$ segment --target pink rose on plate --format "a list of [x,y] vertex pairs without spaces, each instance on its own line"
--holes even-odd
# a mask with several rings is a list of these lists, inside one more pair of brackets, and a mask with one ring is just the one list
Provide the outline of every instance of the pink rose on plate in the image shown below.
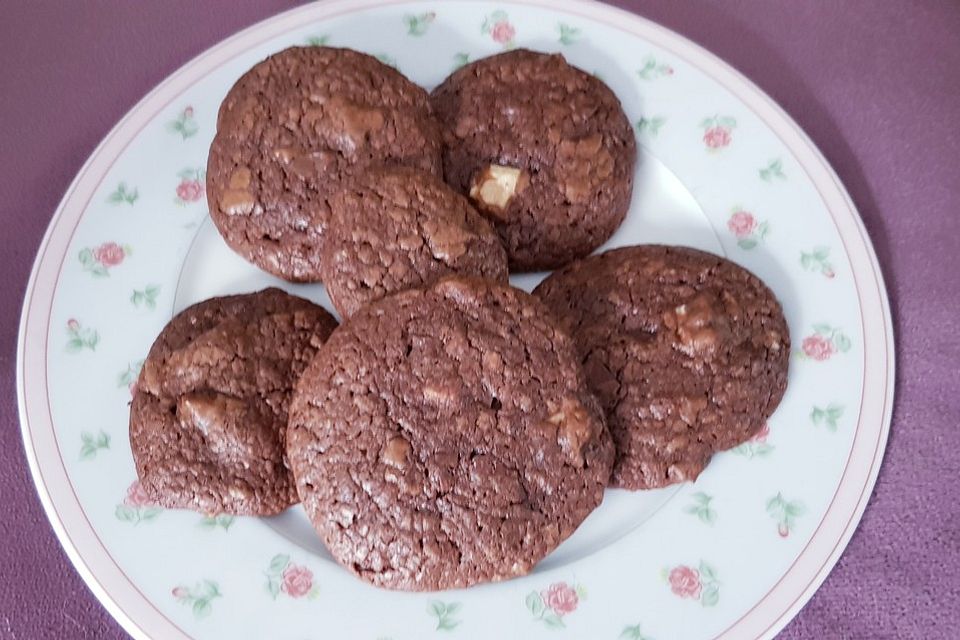
[[764,423],[762,427],[751,439],[752,441],[760,443],[764,443],[769,435],[769,427],[768,423]]
[[668,579],[673,593],[679,596],[694,599],[699,599],[702,587],[698,570],[685,566],[676,566],[669,574]]
[[67,326],[68,330],[74,332],[78,331],[80,326],[78,321],[74,318],[70,318],[67,322]]
[[282,590],[290,596],[296,598],[301,597],[309,593],[313,585],[313,575],[311,571],[305,567],[300,566],[290,563],[284,570],[282,575],[283,581],[281,586]]
[[511,42],[515,35],[515,29],[509,22],[502,20],[493,25],[491,32],[491,36],[493,40],[499,43],[504,44]]
[[189,180],[183,179],[176,189],[177,196],[182,200],[186,202],[190,202],[198,200],[204,195],[204,187],[199,180]]
[[184,110],[182,115],[186,118],[190,118],[193,116],[194,112],[192,106],[187,106]]
[[727,224],[729,230],[738,238],[744,238],[750,235],[756,227],[757,223],[754,217],[751,213],[744,211],[736,211],[731,216]]
[[138,480],[135,480],[129,487],[123,502],[126,506],[136,508],[151,505],[153,502]]
[[189,591],[185,587],[179,586],[172,589],[172,595],[179,600],[182,600],[189,597]]
[[552,584],[540,594],[546,606],[551,609],[559,616],[573,612],[578,606],[579,598],[576,590],[565,583],[561,582]]
[[834,352],[835,354],[835,348],[833,342],[829,339],[820,335],[812,335],[803,339],[801,347],[803,352],[806,356],[818,361],[823,361],[829,359]]
[[721,148],[729,145],[732,140],[729,128],[722,126],[714,126],[707,129],[703,137],[704,142],[709,148],[714,149]]
[[125,256],[124,249],[120,246],[113,242],[106,242],[97,247],[93,251],[93,257],[95,261],[106,267],[110,267],[120,264],[123,260]]

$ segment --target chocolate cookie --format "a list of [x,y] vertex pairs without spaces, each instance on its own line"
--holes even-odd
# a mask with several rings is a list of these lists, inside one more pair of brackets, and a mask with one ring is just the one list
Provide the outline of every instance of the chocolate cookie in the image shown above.
[[323,281],[333,304],[343,316],[352,315],[363,305],[392,293],[429,284],[443,276],[453,274],[473,275],[506,282],[508,274],[506,254],[497,235],[489,223],[472,208],[466,199],[432,175],[406,167],[389,166],[367,171],[331,200],[332,217],[326,232],[321,261]]
[[630,202],[636,156],[634,133],[617,97],[600,79],[567,64],[562,55],[550,55],[519,49],[482,59],[458,69],[433,91],[431,101],[442,126],[445,145],[443,163],[446,181],[469,196],[481,212],[490,218],[506,246],[511,270],[527,271],[559,267],[594,250],[613,234],[624,218]]
[[207,169],[207,193],[211,217],[227,244],[237,253],[268,272],[292,281],[320,281],[319,256],[329,212],[328,200],[343,178],[373,163],[385,162],[411,165],[440,176],[440,133],[431,115],[427,93],[396,70],[370,56],[352,50],[322,47],[293,47],[280,52],[257,64],[237,81],[220,106],[216,135],[211,145]]
[[779,404],[786,388],[790,339],[781,307],[771,290],[752,273],[721,257],[689,248],[643,245],[613,250],[581,260],[550,276],[534,290],[574,337],[590,385],[606,411],[608,425],[617,446],[617,459],[610,484],[631,489],[653,488],[696,479],[714,452],[740,444],[756,433]]
[[210,514],[268,515],[278,513],[298,500],[284,454],[288,406],[293,384],[337,323],[322,307],[273,288],[256,293],[210,299],[189,307],[173,318],[159,335],[144,362],[130,409],[130,441],[141,485],[155,502],[170,508],[186,508]]
[[334,558],[363,579],[383,587],[411,590],[437,590],[522,576],[566,538],[601,501],[615,454],[597,401],[587,389],[570,339],[538,300],[515,288],[475,278],[451,277],[420,290],[404,291],[364,307],[337,329],[298,382],[290,412],[288,455],[306,511]]

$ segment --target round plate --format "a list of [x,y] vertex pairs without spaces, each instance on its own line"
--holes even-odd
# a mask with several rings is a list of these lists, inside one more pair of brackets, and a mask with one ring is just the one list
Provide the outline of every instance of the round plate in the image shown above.
[[[72,184],[46,233],[28,287],[19,337],[18,380],[23,435],[34,478],[51,523],[72,560],[95,594],[133,636],[158,638],[315,637],[404,638],[743,638],[770,637],[785,625],[826,577],[859,521],[877,474],[889,428],[894,370],[891,322],[880,271],[859,217],[837,177],[803,132],[759,89],[708,52],[656,24],[600,4],[567,1],[427,2],[364,0],[303,6],[245,30],[190,62],[141,101],[103,141]],[[794,342],[787,395],[766,428],[748,443],[717,456],[696,483],[653,492],[609,491],[603,505],[528,577],[467,590],[428,594],[391,593],[365,585],[330,560],[297,507],[274,519],[208,517],[151,506],[137,484],[126,433],[128,404],[141,361],[158,331],[176,311],[201,298],[276,284],[325,303],[322,286],[288,286],[246,264],[226,249],[206,216],[203,173],[219,103],[235,79],[258,60],[289,45],[326,43],[371,52],[429,88],[466,61],[518,46],[562,52],[570,62],[602,77],[620,97],[642,147],[629,219],[607,246],[652,242],[687,244],[723,254],[760,275],[782,300]],[[514,281],[529,289],[543,276],[528,275]]]

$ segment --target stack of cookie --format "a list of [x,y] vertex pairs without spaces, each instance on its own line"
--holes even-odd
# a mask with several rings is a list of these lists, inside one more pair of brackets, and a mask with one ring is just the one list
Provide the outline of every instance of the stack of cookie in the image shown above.
[[[430,95],[395,70],[366,55],[342,48],[289,48],[255,66],[237,82],[222,104],[207,170],[211,217],[228,245],[256,266],[293,282],[323,282],[344,324],[316,305],[274,289],[202,302],[177,315],[158,337],[146,361],[131,408],[131,444],[143,487],[160,504],[212,513],[270,515],[300,501],[334,558],[365,580],[387,588],[429,591],[523,576],[568,537],[601,502],[606,486],[637,490],[695,480],[714,453],[750,439],[776,407],[785,391],[789,338],[780,304],[760,279],[723,258],[687,248],[645,245],[589,255],[610,237],[628,213],[637,146],[618,99],[603,82],[554,56],[519,49],[478,61],[455,71]],[[507,285],[508,272],[556,269],[531,295]]]

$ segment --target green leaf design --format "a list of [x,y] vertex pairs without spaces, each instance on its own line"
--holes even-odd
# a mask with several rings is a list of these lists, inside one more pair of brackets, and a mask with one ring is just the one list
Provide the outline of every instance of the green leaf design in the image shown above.
[[735,118],[726,116],[728,117],[722,117],[718,118],[719,124],[725,127],[730,128],[734,128],[737,126],[737,122]]
[[463,66],[468,63],[471,54],[464,52],[459,52],[454,55],[454,69],[459,68]]
[[792,501],[786,505],[785,510],[786,515],[790,517],[797,517],[801,516],[805,514],[806,510],[805,506],[801,502],[797,501]]
[[743,249],[748,250],[753,248],[757,246],[757,241],[751,238],[743,238],[737,241],[738,246]]
[[559,33],[559,42],[564,45],[569,45],[574,43],[579,37],[580,33],[580,29],[571,26],[564,23],[557,23],[557,29]]
[[768,513],[772,515],[779,514],[782,510],[783,504],[783,500],[782,496],[779,492],[777,495],[769,499],[766,504],[766,509]]
[[140,515],[140,520],[147,522],[152,521],[158,517],[162,511],[162,509],[155,507],[146,507]]
[[112,204],[117,204],[126,203],[132,205],[135,203],[139,196],[138,190],[135,188],[130,192],[125,182],[120,182],[115,190],[108,195],[107,201]]
[[844,406],[831,403],[827,408],[826,412],[831,420],[836,420],[843,416],[844,410]]
[[851,348],[852,344],[849,338],[845,335],[841,333],[838,333],[835,338],[835,342],[837,349],[841,352],[847,352]]
[[702,560],[698,568],[701,578],[705,581],[711,582],[717,579],[714,571],[715,570]]
[[306,44],[309,46],[325,46],[329,40],[329,35],[323,35],[319,36],[311,36],[306,39]]
[[265,586],[266,589],[273,599],[277,598],[280,592],[280,586],[279,581],[275,578],[268,578],[268,581]]
[[813,327],[814,332],[820,335],[828,336],[833,332],[833,328],[827,324],[814,324]]
[[81,432],[81,444],[80,460],[87,460],[95,458],[99,450],[109,448],[110,440],[110,436],[101,430],[96,437],[88,432]]
[[92,250],[88,248],[79,251],[78,258],[82,265],[86,266],[94,262]]
[[460,609],[460,603],[455,602],[447,603],[436,600],[428,602],[428,613],[437,618],[436,630],[447,631],[452,630],[460,624],[460,621],[453,619],[453,615]]
[[550,613],[542,617],[543,622],[550,628],[561,628],[566,627],[561,617],[554,613]]
[[133,522],[137,518],[136,510],[120,503],[115,510],[115,515],[118,520],[125,522]]
[[619,637],[622,640],[642,640],[642,636],[640,628],[640,623],[632,626],[625,626]]
[[706,507],[701,509],[698,515],[699,519],[706,524],[711,525],[715,523],[716,517],[716,512]]
[[719,587],[715,584],[708,584],[703,590],[701,597],[701,604],[705,607],[711,607],[716,605],[719,600]]
[[269,570],[271,573],[278,574],[282,572],[286,568],[290,561],[289,555],[284,554],[278,554],[272,558],[269,566]]
[[540,595],[537,591],[532,591],[525,597],[525,604],[529,611],[535,616],[540,616],[544,611],[545,605]]
[[407,26],[407,31],[408,35],[418,37],[425,34],[430,23],[433,19],[433,14],[429,13],[425,13],[418,15],[414,15],[408,14],[404,16],[404,21]]
[[769,231],[769,223],[765,221],[757,225],[756,231],[760,238],[765,238]]
[[214,598],[220,595],[219,589],[217,583],[210,580],[204,580],[203,585],[203,596],[208,599]]
[[196,618],[201,619],[209,616],[212,610],[211,604],[208,600],[200,598],[195,600],[192,607],[193,614]]

